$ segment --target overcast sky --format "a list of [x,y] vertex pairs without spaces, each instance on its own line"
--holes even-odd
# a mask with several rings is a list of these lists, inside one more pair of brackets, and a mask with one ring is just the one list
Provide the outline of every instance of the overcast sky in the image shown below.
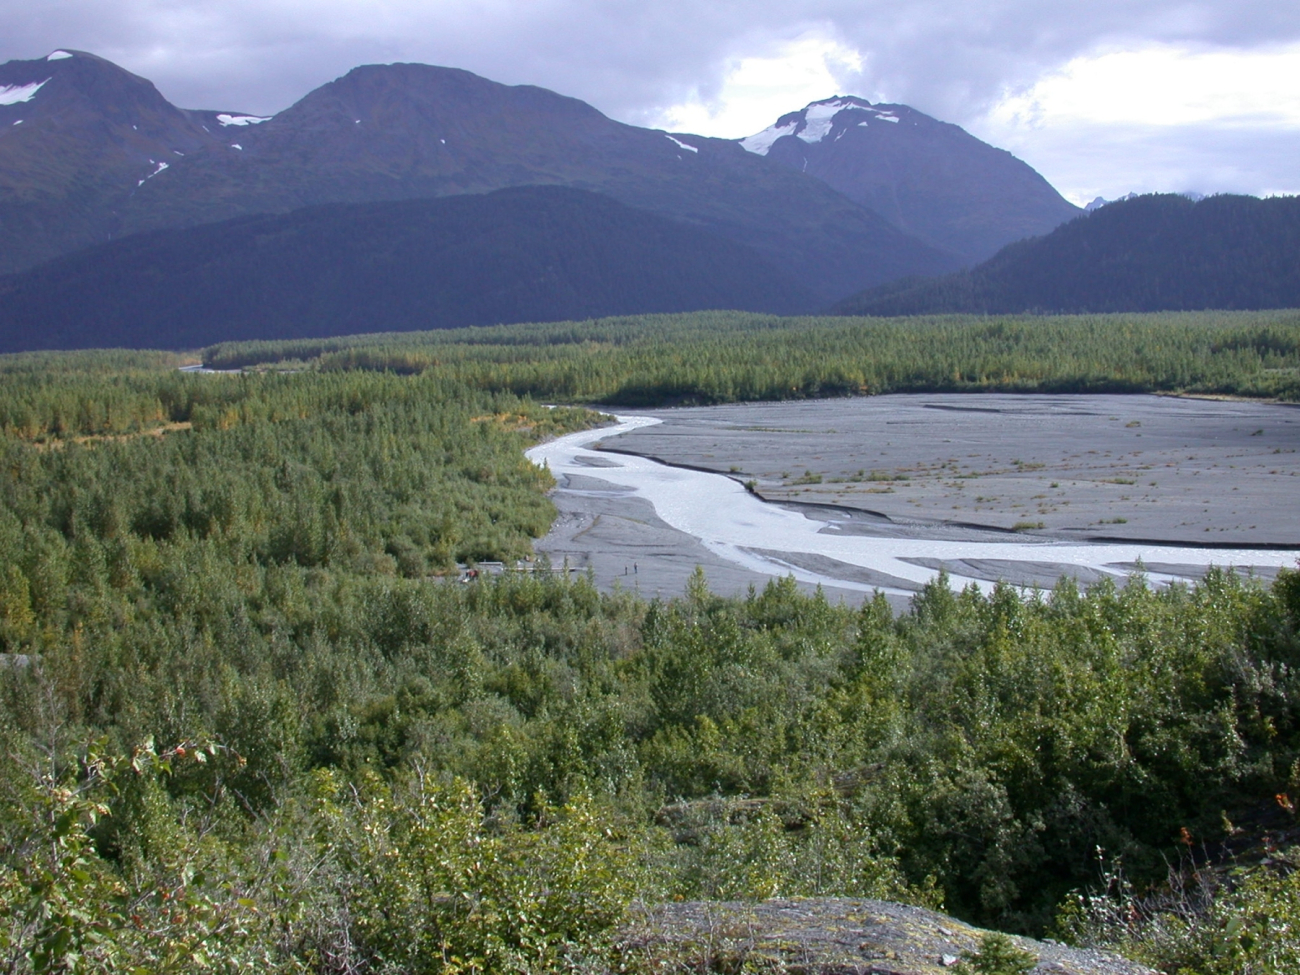
[[612,117],[632,123],[727,137],[747,136],[812,100],[840,93],[905,103],[970,131],[1026,160],[1076,203],[1136,191],[1300,193],[1300,4],[1293,0],[666,0],[0,0],[0,60],[37,58],[63,46],[95,52],[153,81],[170,100],[184,107],[275,114],[315,87],[362,63],[415,61],[461,67],[502,82],[536,84],[584,99]]

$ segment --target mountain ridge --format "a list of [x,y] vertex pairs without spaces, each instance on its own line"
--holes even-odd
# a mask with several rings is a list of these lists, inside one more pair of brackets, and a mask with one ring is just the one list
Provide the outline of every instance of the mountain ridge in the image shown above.
[[[85,225],[73,228],[77,245],[135,232],[211,222],[257,212],[285,212],[305,205],[443,196],[534,184],[556,184],[603,193],[632,206],[697,226],[754,249],[785,274],[801,279],[821,304],[903,274],[936,273],[960,266],[960,259],[910,236],[818,180],[767,163],[733,142],[638,128],[608,119],[587,103],[534,86],[506,86],[458,69],[424,65],[364,65],[317,89],[265,122],[213,131],[214,113],[167,113],[194,146],[161,146],[185,153],[159,160],[153,146],[131,156],[132,170],[113,169],[114,192],[97,182],[85,196]],[[21,233],[37,221],[18,221],[0,205],[0,269],[12,271],[35,265]],[[136,78],[92,56],[73,54],[82,71]],[[45,235],[56,236],[58,215],[46,210]],[[0,140],[0,169],[6,164],[5,140]]]

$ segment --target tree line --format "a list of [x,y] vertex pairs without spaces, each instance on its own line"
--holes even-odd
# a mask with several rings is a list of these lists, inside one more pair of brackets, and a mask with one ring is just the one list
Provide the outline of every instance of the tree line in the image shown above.
[[789,318],[722,312],[616,318],[592,321],[271,343],[220,344],[204,351],[204,361],[213,368],[309,367],[327,371],[384,371],[402,374],[438,373],[473,386],[554,401],[638,405],[723,402],[911,392],[1171,392],[1300,398],[1300,316],[1294,311],[1272,312],[1054,316],[940,316],[900,319]]

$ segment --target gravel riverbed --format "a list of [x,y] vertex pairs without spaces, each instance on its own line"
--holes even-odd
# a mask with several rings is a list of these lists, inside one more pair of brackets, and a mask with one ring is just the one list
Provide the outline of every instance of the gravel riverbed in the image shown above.
[[[912,395],[636,411],[641,426],[595,435],[565,462],[554,499],[562,514],[537,548],[553,560],[592,570],[601,587],[626,586],[650,595],[679,593],[696,565],[702,566],[715,592],[736,593],[790,571],[807,586],[820,583],[830,596],[857,602],[877,586],[901,602],[941,566],[960,580],[1002,580],[1048,588],[1065,572],[1084,582],[1134,569],[1137,557],[1156,581],[1198,577],[1211,564],[1230,564],[1268,577],[1300,556],[1300,408],[1291,405],[1149,396],[984,394],[978,395]],[[747,503],[724,489],[722,481],[781,512],[785,522],[755,516],[752,537],[718,542],[713,522]],[[793,540],[791,515],[805,519],[814,535],[881,539],[891,559],[844,557],[843,542]],[[678,497],[644,482],[671,477],[649,468],[628,472],[638,457],[654,458],[695,479],[677,485]],[[1106,548],[1105,557],[1068,556],[1066,548]]]

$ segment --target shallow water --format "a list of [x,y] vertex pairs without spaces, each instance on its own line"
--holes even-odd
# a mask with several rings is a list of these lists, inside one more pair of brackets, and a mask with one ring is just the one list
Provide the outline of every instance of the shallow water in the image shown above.
[[[832,509],[797,510],[754,497],[737,481],[722,475],[674,467],[644,457],[593,451],[589,445],[663,421],[651,416],[621,415],[617,426],[579,432],[533,448],[526,453],[531,462],[547,465],[566,491],[610,498],[636,497],[649,502],[662,522],[695,539],[716,556],[756,573],[772,576],[793,575],[798,581],[860,592],[876,590],[905,595],[936,576],[938,563],[946,564],[954,584],[991,588],[988,576],[1011,575],[1016,564],[1032,567],[1031,576],[1049,578],[1061,575],[1128,577],[1137,562],[1147,566],[1147,578],[1157,585],[1195,574],[1195,568],[1215,565],[1271,571],[1297,563],[1295,550],[1215,549],[1144,543],[1075,543],[1041,539],[989,540],[972,531],[971,537],[925,537],[923,526],[901,537],[896,529],[882,536],[856,525],[854,534],[844,533],[842,517]],[[979,562],[1002,568],[967,577],[951,567],[953,562]],[[1171,567],[1169,572],[1152,571],[1151,566]]]

